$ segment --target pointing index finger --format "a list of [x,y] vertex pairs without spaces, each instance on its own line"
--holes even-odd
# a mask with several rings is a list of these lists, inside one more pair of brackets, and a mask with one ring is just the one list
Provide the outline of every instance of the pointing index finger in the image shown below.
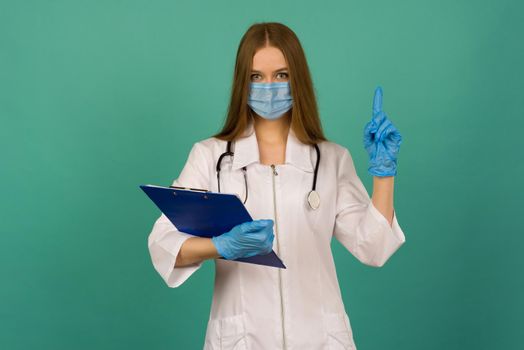
[[382,89],[379,85],[375,90],[375,92],[373,102],[373,116],[382,111],[382,98],[383,100],[382,93]]

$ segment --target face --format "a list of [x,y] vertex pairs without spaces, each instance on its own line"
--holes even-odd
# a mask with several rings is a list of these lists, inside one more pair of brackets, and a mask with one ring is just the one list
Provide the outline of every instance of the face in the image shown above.
[[263,83],[280,82],[289,82],[289,74],[285,58],[280,49],[273,47],[265,47],[256,52],[253,58],[253,66],[251,74],[251,82]]

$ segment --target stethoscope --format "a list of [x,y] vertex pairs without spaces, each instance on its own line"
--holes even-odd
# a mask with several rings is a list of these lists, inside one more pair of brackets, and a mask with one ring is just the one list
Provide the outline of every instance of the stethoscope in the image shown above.
[[[315,149],[317,154],[317,158],[314,172],[314,176],[312,188],[307,197],[307,200],[310,207],[315,210],[319,207],[320,203],[320,197],[316,189],[316,183],[319,164],[320,158],[320,151],[318,145],[314,144]],[[218,159],[216,167],[217,175],[218,188],[218,192],[220,192],[220,173],[221,167],[220,167],[223,157],[228,156],[234,157],[234,152],[231,151],[231,141],[227,141],[227,148],[226,152],[222,153]],[[243,202],[245,204],[247,200],[248,194],[247,176],[246,174],[247,170],[245,165],[242,169],[244,174],[245,190],[245,198]]]

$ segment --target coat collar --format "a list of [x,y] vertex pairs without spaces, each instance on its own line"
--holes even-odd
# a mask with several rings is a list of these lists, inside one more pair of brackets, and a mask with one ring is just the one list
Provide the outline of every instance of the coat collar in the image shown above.
[[[234,157],[232,167],[233,170],[237,170],[249,164],[256,162],[260,163],[258,144],[253,120],[251,120],[246,129],[242,137],[233,142],[232,150],[234,151]],[[311,157],[312,146],[302,143],[296,136],[291,127],[290,127],[287,139],[286,147],[285,164],[291,164],[307,172],[313,172],[314,168]]]

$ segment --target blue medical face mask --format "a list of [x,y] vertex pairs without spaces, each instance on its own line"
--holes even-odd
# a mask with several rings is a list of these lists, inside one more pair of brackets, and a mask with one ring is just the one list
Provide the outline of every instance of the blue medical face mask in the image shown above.
[[266,119],[276,119],[284,115],[292,106],[292,97],[290,91],[290,86],[289,82],[275,82],[271,83],[250,83],[250,90],[248,98],[248,104],[257,114]]

